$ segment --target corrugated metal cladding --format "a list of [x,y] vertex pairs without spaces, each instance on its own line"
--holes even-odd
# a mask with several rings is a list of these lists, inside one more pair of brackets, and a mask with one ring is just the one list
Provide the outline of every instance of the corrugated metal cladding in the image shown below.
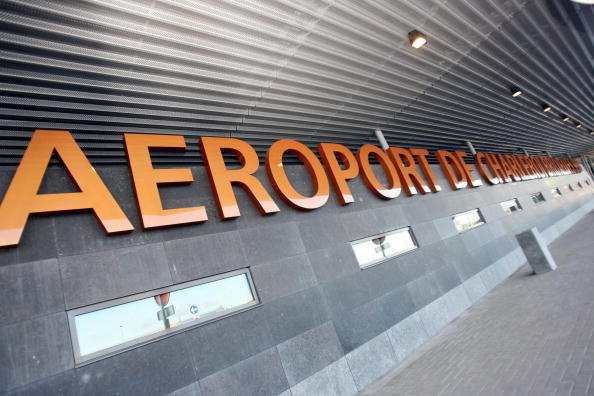
[[[296,139],[314,148],[319,142],[338,142],[354,149],[366,142],[374,142],[373,128],[382,128],[391,146],[464,149],[464,140],[471,139],[477,149],[518,154],[521,147],[536,155],[547,149],[554,155],[577,155],[593,149],[594,110],[594,6],[579,5],[566,0],[390,0],[264,0],[160,0],[0,1],[2,34],[0,164],[17,164],[34,128],[69,129],[94,163],[125,163],[122,132],[184,134],[189,146],[185,154],[155,153],[157,162],[199,162],[197,144],[198,136],[230,136],[248,140],[263,156],[271,143],[280,138]],[[416,28],[429,36],[430,44],[420,51],[409,47],[407,33]],[[512,99],[509,89],[514,84],[525,93]],[[540,103],[549,103],[554,110],[544,114]],[[567,114],[571,120],[562,124],[559,113]]]

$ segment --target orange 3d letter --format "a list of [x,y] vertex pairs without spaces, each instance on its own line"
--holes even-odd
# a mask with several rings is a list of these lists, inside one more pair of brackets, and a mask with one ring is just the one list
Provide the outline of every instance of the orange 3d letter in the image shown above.
[[[327,201],[329,197],[329,184],[327,176],[322,165],[314,153],[306,146],[294,140],[278,140],[269,149],[266,158],[266,170],[271,183],[277,194],[289,205],[297,209],[310,210],[318,208],[324,205]],[[294,189],[287,177],[284,169],[283,160],[283,155],[288,152],[295,154],[304,164],[312,181],[314,193],[311,197],[304,196]]]
[[203,206],[171,209],[165,210],[163,209],[158,189],[158,184],[173,183],[190,183],[194,180],[190,169],[153,169],[149,149],[150,148],[185,149],[184,136],[143,134],[124,134],[125,144],[137,200],[144,229],[180,224],[202,222],[207,220],[206,210]]
[[416,164],[412,155],[409,150],[398,147],[389,147],[387,150],[388,155],[393,162],[395,166],[401,181],[403,189],[408,196],[416,195],[419,191],[422,195],[431,191],[431,190],[424,179],[419,174],[416,169]]
[[[231,138],[201,137],[199,143],[211,185],[214,191],[215,198],[220,218],[225,219],[239,217],[240,213],[235,195],[231,184],[237,184],[245,190],[262,215],[281,211],[257,178],[253,174],[259,169],[259,160],[254,148],[242,140]],[[223,152],[231,152],[239,158],[243,166],[239,169],[227,169],[223,156]]]
[[[391,199],[399,196],[401,192],[401,183],[395,167],[392,162],[384,151],[378,147],[370,144],[365,144],[358,150],[357,157],[361,171],[361,175],[364,182],[368,189],[378,197],[384,199]],[[370,156],[373,156],[380,164],[386,176],[389,187],[385,187],[377,178],[370,164]]]
[[462,188],[467,187],[468,183],[467,183],[464,171],[461,164],[459,163],[459,159],[453,154],[447,151],[443,150],[437,150],[435,154],[439,162],[443,172],[450,185],[453,191]]
[[[42,213],[92,209],[107,234],[134,230],[132,225],[69,132],[53,130],[36,130],[24,154],[0,207],[0,246],[10,246],[18,244],[30,213]],[[75,193],[37,194],[54,149],[80,191]]]
[[[354,202],[353,197],[348,185],[347,180],[351,179],[357,176],[359,172],[359,167],[356,158],[348,148],[340,144],[326,143],[322,143],[318,145],[318,150],[326,167],[338,198],[341,205],[345,205]],[[340,158],[345,166],[344,170],[340,165],[338,158]]]

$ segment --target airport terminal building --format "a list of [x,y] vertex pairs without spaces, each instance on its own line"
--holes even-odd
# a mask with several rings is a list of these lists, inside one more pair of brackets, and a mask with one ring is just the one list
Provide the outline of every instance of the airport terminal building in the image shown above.
[[392,369],[527,261],[515,235],[535,226],[546,245],[594,209],[594,6],[565,0],[403,1],[263,0],[259,1],[87,0],[81,1],[5,0],[0,5],[2,40],[0,157],[0,395],[354,395]]

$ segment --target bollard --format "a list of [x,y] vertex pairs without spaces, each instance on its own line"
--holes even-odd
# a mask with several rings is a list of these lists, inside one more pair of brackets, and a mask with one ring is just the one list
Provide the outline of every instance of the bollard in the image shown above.
[[547,272],[556,269],[556,264],[546,244],[542,238],[537,228],[533,227],[516,235],[516,238],[524,253],[530,266],[536,274]]

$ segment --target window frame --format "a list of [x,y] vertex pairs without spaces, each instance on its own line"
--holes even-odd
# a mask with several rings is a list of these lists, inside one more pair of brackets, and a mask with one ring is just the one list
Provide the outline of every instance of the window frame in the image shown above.
[[[461,234],[479,227],[487,224],[486,220],[483,215],[479,207],[472,209],[454,214],[450,216],[453,224],[459,235],[460,234]],[[476,211],[479,215],[480,220],[481,219],[482,223],[476,225],[470,228],[465,229],[463,230],[459,230],[456,226],[456,224],[454,220],[456,216],[462,215],[468,213],[473,212]]]
[[[257,291],[249,267],[232,271],[152,290],[77,308],[66,311],[74,356],[75,367],[79,367],[161,340],[184,331],[223,319],[254,308],[262,304]],[[162,294],[192,287],[236,276],[242,274],[246,276],[254,300],[239,307],[234,308],[217,317],[202,321],[192,321],[173,328],[166,329],[156,334],[150,334],[85,355],[81,355],[76,326],[75,317],[83,314],[117,306]]]
[[[542,192],[538,192],[534,193],[531,193],[530,195],[531,199],[535,205],[539,205],[544,203],[547,201],[546,198]],[[539,199],[538,202],[535,202],[534,199],[535,196],[538,196],[542,198],[543,199]]]
[[[350,241],[351,250],[360,269],[363,270],[377,265],[387,261],[406,254],[416,250],[420,248],[418,241],[415,235],[411,226],[406,226],[397,229],[370,236],[356,240]],[[392,235],[398,233],[404,232],[404,230],[408,230],[409,234],[414,245],[414,248],[409,249],[388,257],[381,258],[362,265],[359,261],[353,247],[355,244],[359,244],[384,236]]]
[[[524,209],[520,202],[518,198],[512,198],[514,199],[510,199],[500,202],[500,206],[506,215],[507,216],[509,216],[515,214],[524,210]],[[507,213],[506,210],[502,205],[504,203],[509,202],[511,201],[515,201],[516,205],[516,206],[520,209],[514,212]]]

